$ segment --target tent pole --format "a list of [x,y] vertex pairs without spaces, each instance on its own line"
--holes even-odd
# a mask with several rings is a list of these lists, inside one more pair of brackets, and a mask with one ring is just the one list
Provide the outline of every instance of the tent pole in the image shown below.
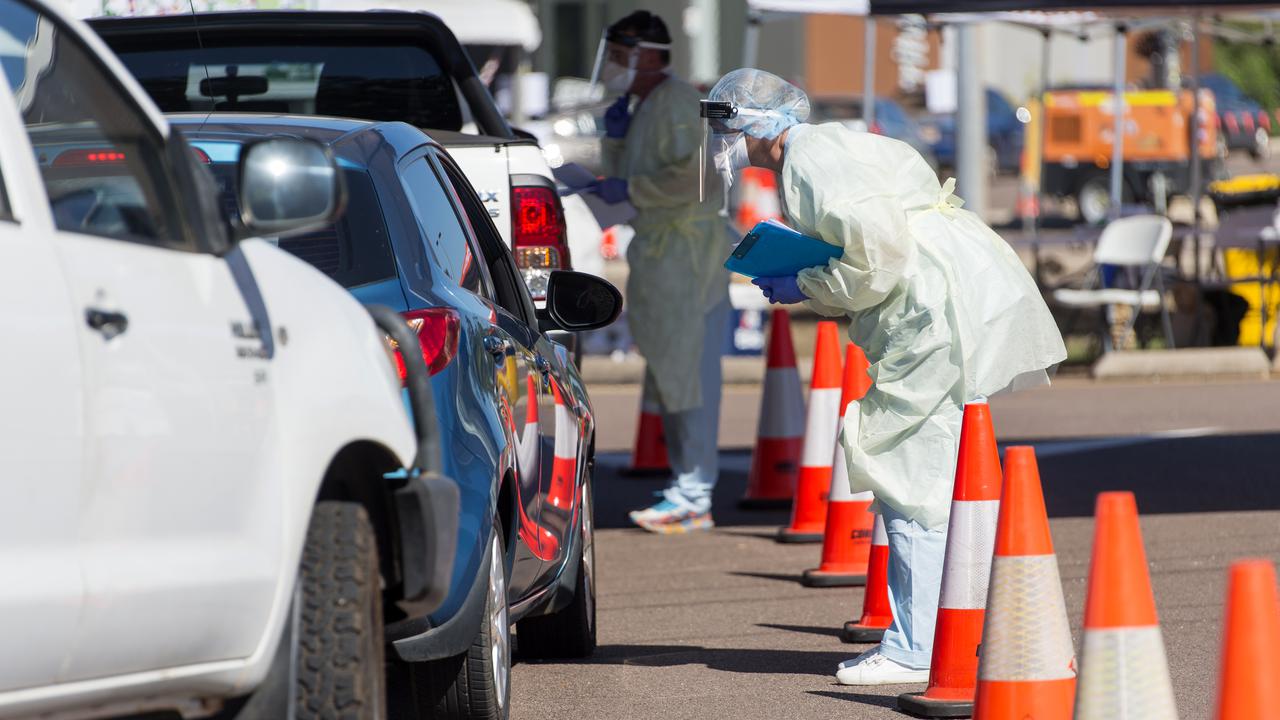
[[958,193],[966,202],[965,208],[983,217],[987,210],[988,164],[987,117],[986,98],[983,86],[977,43],[978,28],[968,22],[956,26],[957,50],[957,76],[956,163]]
[[1032,218],[1032,244],[1034,260],[1034,276],[1038,284],[1042,281],[1040,246],[1040,230],[1043,216],[1044,200],[1045,163],[1044,158],[1048,128],[1047,121],[1047,95],[1050,85],[1050,72],[1052,32],[1048,29],[1042,29],[1042,49],[1039,96],[1040,101],[1038,138],[1034,150],[1038,172],[1035,194],[1036,199],[1035,214]]
[[1192,17],[1191,60],[1191,88],[1193,95],[1193,113],[1189,124],[1190,184],[1193,207],[1192,225],[1194,258],[1193,263],[1194,278],[1198,284],[1201,280],[1201,228],[1200,205],[1202,186],[1202,160],[1200,151],[1200,49],[1201,22],[1199,12]]
[[1114,220],[1120,217],[1123,198],[1123,158],[1126,102],[1124,97],[1126,68],[1127,44],[1127,27],[1119,23],[1115,29],[1114,83],[1113,90],[1113,143],[1110,173],[1110,219]]
[[864,38],[864,65],[863,88],[863,119],[869,132],[875,124],[875,86],[876,42],[876,26],[877,22],[874,17],[868,16],[864,18],[865,27]]
[[757,66],[759,40],[762,18],[756,12],[749,12],[746,25],[743,49],[743,60],[742,67],[753,68]]

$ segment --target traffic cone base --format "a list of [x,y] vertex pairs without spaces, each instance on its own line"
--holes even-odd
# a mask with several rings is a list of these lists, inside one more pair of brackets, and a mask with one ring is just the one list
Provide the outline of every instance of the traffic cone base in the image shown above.
[[840,636],[841,641],[848,644],[878,644],[882,639],[887,629],[887,624],[883,627],[867,625],[857,622],[850,621],[845,623]]
[[846,573],[827,571],[816,569],[808,569],[803,572],[801,581],[804,586],[814,588],[864,586],[867,581],[867,573]]
[[914,717],[929,718],[968,718],[972,716],[973,704],[972,699],[954,700],[943,700],[927,698],[924,693],[907,693],[899,695],[897,703],[898,710]]

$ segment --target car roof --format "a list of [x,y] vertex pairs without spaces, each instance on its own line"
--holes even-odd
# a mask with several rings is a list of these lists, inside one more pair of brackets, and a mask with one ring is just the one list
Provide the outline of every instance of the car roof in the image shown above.
[[[175,113],[167,115],[169,122],[189,137],[243,141],[258,137],[283,134],[312,140],[328,147],[339,157],[364,165],[373,154],[384,146],[390,146],[397,158],[423,145],[436,145],[435,141],[421,130],[403,122],[376,122],[356,119],[314,116],[214,112],[210,113]],[[374,132],[382,138],[379,143],[357,142],[366,135]]]

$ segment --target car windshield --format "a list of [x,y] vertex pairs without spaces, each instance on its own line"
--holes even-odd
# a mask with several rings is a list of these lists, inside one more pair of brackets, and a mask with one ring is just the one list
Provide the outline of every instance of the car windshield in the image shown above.
[[184,34],[150,40],[146,46],[113,47],[126,66],[164,112],[213,111],[340,116],[380,121],[403,121],[421,128],[456,131],[464,129],[462,107],[452,79],[425,48],[409,44],[323,44],[254,42],[253,37],[227,43],[221,35],[204,38],[204,48],[188,44]]
[[[304,234],[281,238],[263,238],[315,267],[347,289],[396,277],[396,266],[381,208],[371,179],[364,169],[343,168],[342,172],[347,191],[347,207],[336,223]],[[235,161],[215,162],[208,164],[218,184],[221,206],[230,218],[238,215],[237,168]],[[219,159],[238,153],[238,148],[228,151],[227,144],[194,141],[193,145],[206,156]]]

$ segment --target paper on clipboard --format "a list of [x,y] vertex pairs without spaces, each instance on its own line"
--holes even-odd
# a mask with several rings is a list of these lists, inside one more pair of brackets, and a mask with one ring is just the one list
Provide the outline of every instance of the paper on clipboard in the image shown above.
[[606,228],[627,223],[636,216],[636,209],[629,202],[607,203],[595,193],[586,190],[596,182],[596,176],[584,167],[575,163],[565,163],[552,171],[557,182],[564,187],[560,191],[561,196],[578,195],[592,212],[601,228]]

